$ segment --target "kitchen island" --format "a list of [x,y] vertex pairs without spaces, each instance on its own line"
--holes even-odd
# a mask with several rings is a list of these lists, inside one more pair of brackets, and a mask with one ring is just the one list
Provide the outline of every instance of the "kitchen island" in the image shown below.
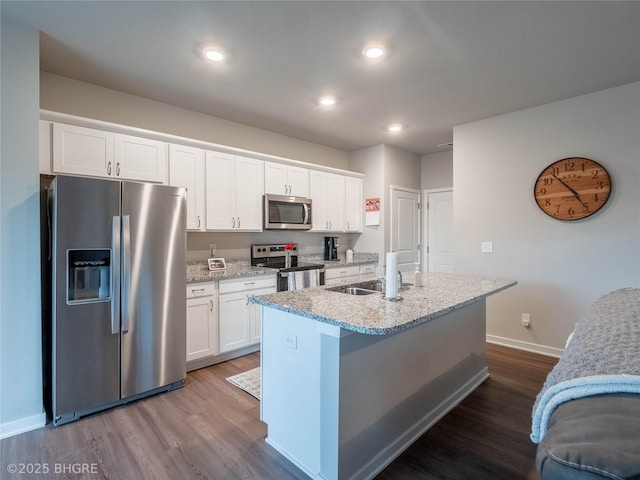
[[[380,293],[365,295],[350,295],[323,288],[316,288],[265,295],[250,300],[262,305],[261,394],[261,418],[268,426],[267,442],[314,479],[371,479],[488,377],[485,359],[485,297],[515,285],[514,281],[483,277],[424,273],[422,287],[411,286],[399,293],[403,300],[389,301]],[[413,275],[405,275],[405,281],[413,283]]]

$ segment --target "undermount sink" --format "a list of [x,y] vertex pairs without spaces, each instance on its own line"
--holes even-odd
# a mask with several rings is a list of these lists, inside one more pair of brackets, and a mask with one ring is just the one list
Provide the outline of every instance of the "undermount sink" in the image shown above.
[[[334,287],[328,288],[325,290],[354,295],[368,295],[383,292],[384,290],[383,283],[379,280],[371,280],[347,285],[342,285]],[[403,282],[398,290],[400,291],[408,289],[413,284],[411,283]]]
[[382,290],[382,285],[380,281],[375,280],[373,281],[361,282],[353,284],[347,285],[342,285],[326,289],[329,291],[331,291],[353,295],[368,295],[381,292]]

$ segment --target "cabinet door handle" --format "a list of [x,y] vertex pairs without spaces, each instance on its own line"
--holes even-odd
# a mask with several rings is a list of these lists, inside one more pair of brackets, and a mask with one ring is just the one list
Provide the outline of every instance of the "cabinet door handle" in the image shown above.
[[120,176],[120,164],[119,161],[116,165],[116,176]]
[[111,175],[112,168],[111,167],[111,163],[109,160],[107,167],[107,171],[108,175]]
[[349,230],[349,222],[347,221],[346,225],[346,229]]
[[285,183],[284,188],[285,192],[285,196],[288,192],[288,188],[286,187],[288,187]]
[[236,228],[240,228],[241,222],[240,224],[240,219],[238,216],[238,227]]
[[232,223],[233,221],[232,226],[232,228],[236,228],[235,225],[235,217],[232,217]]
[[200,228],[201,224],[201,220],[200,216],[197,216],[197,228]]
[[210,311],[213,311],[213,301],[211,298],[209,301],[210,307]]

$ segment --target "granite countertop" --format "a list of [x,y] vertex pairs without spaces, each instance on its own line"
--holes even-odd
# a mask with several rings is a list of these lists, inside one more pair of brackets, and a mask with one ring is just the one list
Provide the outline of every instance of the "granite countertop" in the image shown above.
[[[199,261],[187,262],[186,275],[186,280],[187,284],[252,276],[261,275],[277,274],[277,271],[271,268],[251,266],[249,259],[230,259],[226,261],[227,269],[222,271],[209,271],[207,261]],[[347,263],[344,254],[341,254],[339,260],[333,261],[327,261],[323,259],[323,255],[300,255],[299,262],[324,264],[326,268],[330,268],[341,267],[347,265],[357,265],[378,262],[378,254],[355,253],[353,262]]]
[[262,275],[275,275],[277,271],[270,268],[251,266],[249,259],[232,259],[226,261],[227,270],[219,271],[209,271],[207,261],[187,262],[186,277],[187,284],[244,277]]
[[[254,303],[302,316],[360,333],[378,335],[388,335],[433,319],[480,300],[490,295],[515,285],[516,281],[496,278],[442,273],[423,273],[423,287],[412,286],[398,293],[404,299],[397,301],[384,300],[382,293],[367,295],[351,295],[327,290],[325,286],[258,296],[249,299]],[[403,273],[404,282],[414,283],[415,278],[413,273]]]

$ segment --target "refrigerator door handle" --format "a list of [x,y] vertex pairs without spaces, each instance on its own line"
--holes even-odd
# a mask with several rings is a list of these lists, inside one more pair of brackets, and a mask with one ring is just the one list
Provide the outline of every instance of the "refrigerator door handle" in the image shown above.
[[130,232],[130,219],[129,215],[122,215],[122,240],[123,238],[122,253],[123,262],[122,271],[122,332],[123,334],[128,332],[130,323],[129,312],[131,281],[131,255]]
[[120,290],[121,286],[120,281],[120,269],[121,247],[121,216],[114,216],[112,219],[112,253],[111,266],[112,286],[111,297],[112,295],[111,310],[111,334],[117,334],[120,332]]

